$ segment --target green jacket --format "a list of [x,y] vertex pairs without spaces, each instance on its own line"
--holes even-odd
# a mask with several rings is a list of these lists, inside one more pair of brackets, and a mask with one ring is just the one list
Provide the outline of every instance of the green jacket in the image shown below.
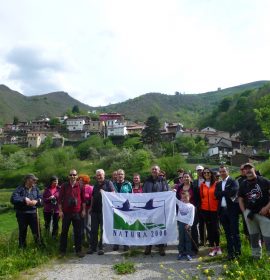
[[114,182],[113,184],[114,186],[115,192],[120,193],[132,193],[132,186],[130,182],[129,181],[125,181],[122,183],[118,183]]

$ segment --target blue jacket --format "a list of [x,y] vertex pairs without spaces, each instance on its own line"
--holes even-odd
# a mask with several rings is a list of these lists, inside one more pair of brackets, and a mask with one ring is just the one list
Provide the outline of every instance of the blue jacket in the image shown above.
[[[36,208],[42,206],[42,197],[39,191],[38,187],[34,186],[30,189],[30,191],[24,186],[18,186],[14,192],[12,194],[10,201],[14,206],[17,212],[31,213],[35,213],[36,212]],[[31,200],[36,200],[39,202],[34,206],[27,206],[25,202],[26,197],[30,199]]]

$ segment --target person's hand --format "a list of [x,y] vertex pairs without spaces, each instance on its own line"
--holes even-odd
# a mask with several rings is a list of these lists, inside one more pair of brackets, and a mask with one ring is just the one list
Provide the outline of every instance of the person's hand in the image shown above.
[[34,206],[39,202],[36,200],[32,200],[31,202],[33,203],[30,205]]
[[62,210],[59,210],[59,218],[62,219],[64,215]]
[[185,229],[188,230],[190,230],[190,226],[187,224],[186,226],[185,224]]
[[264,207],[260,210],[259,214],[265,216],[269,214],[269,210],[268,207]]
[[55,198],[55,196],[53,195],[49,197],[50,200]]
[[25,197],[25,201],[26,205],[31,206],[32,206],[32,201],[27,197]]

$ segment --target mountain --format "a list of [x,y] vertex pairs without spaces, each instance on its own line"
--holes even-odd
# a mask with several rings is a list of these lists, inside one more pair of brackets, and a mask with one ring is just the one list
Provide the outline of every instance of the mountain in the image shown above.
[[99,112],[118,112],[124,114],[127,119],[132,120],[145,121],[151,115],[155,115],[159,118],[161,122],[166,121],[175,121],[183,123],[186,126],[198,126],[201,120],[207,116],[216,108],[223,98],[249,90],[258,89],[269,81],[258,81],[221,90],[198,94],[187,94],[175,93],[175,95],[169,95],[158,93],[148,93],[132,99],[119,103],[101,107],[92,107],[82,103],[68,95],[66,92],[55,92],[42,95],[30,96],[25,96],[18,92],[12,90],[4,85],[0,85],[0,122],[4,123],[13,121],[14,116],[17,116],[19,120],[28,120],[35,119],[42,115],[53,117],[61,115],[76,105],[82,110],[86,111],[95,109]]
[[205,117],[216,107],[223,98],[248,90],[256,89],[261,87],[269,81],[258,81],[221,90],[198,94],[185,94],[177,93],[174,95],[169,95],[158,93],[148,93],[127,101],[102,107],[96,108],[100,111],[105,112],[120,112],[124,114],[127,119],[134,120],[144,121],[151,115],[155,115],[162,121],[177,121],[182,123],[186,126],[197,126],[201,119]]
[[4,85],[0,85],[0,122],[12,122],[15,115],[21,121],[32,120],[37,118],[42,115],[53,117],[61,115],[65,113],[68,109],[72,109],[74,105],[78,105],[81,110],[87,111],[92,109],[91,107],[82,103],[68,95],[68,93],[64,92],[54,92],[42,95],[30,96],[25,96],[18,92],[14,91],[10,89]]

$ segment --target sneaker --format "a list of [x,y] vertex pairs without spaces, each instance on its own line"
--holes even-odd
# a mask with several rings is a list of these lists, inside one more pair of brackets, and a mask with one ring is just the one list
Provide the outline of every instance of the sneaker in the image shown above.
[[216,255],[222,255],[222,251],[220,247],[216,247]]
[[159,247],[159,252],[160,256],[165,256],[166,255],[164,247]]
[[86,255],[85,254],[81,252],[77,252],[76,255],[77,257],[82,258]]
[[217,252],[216,248],[212,248],[209,253],[208,256],[214,257],[217,253]]
[[98,253],[96,254],[100,255],[104,255],[104,250],[103,249],[99,249]]
[[177,258],[177,260],[183,260],[185,257],[185,255],[183,254],[179,254]]
[[189,261],[192,261],[192,257],[190,255],[186,255],[186,259]]

